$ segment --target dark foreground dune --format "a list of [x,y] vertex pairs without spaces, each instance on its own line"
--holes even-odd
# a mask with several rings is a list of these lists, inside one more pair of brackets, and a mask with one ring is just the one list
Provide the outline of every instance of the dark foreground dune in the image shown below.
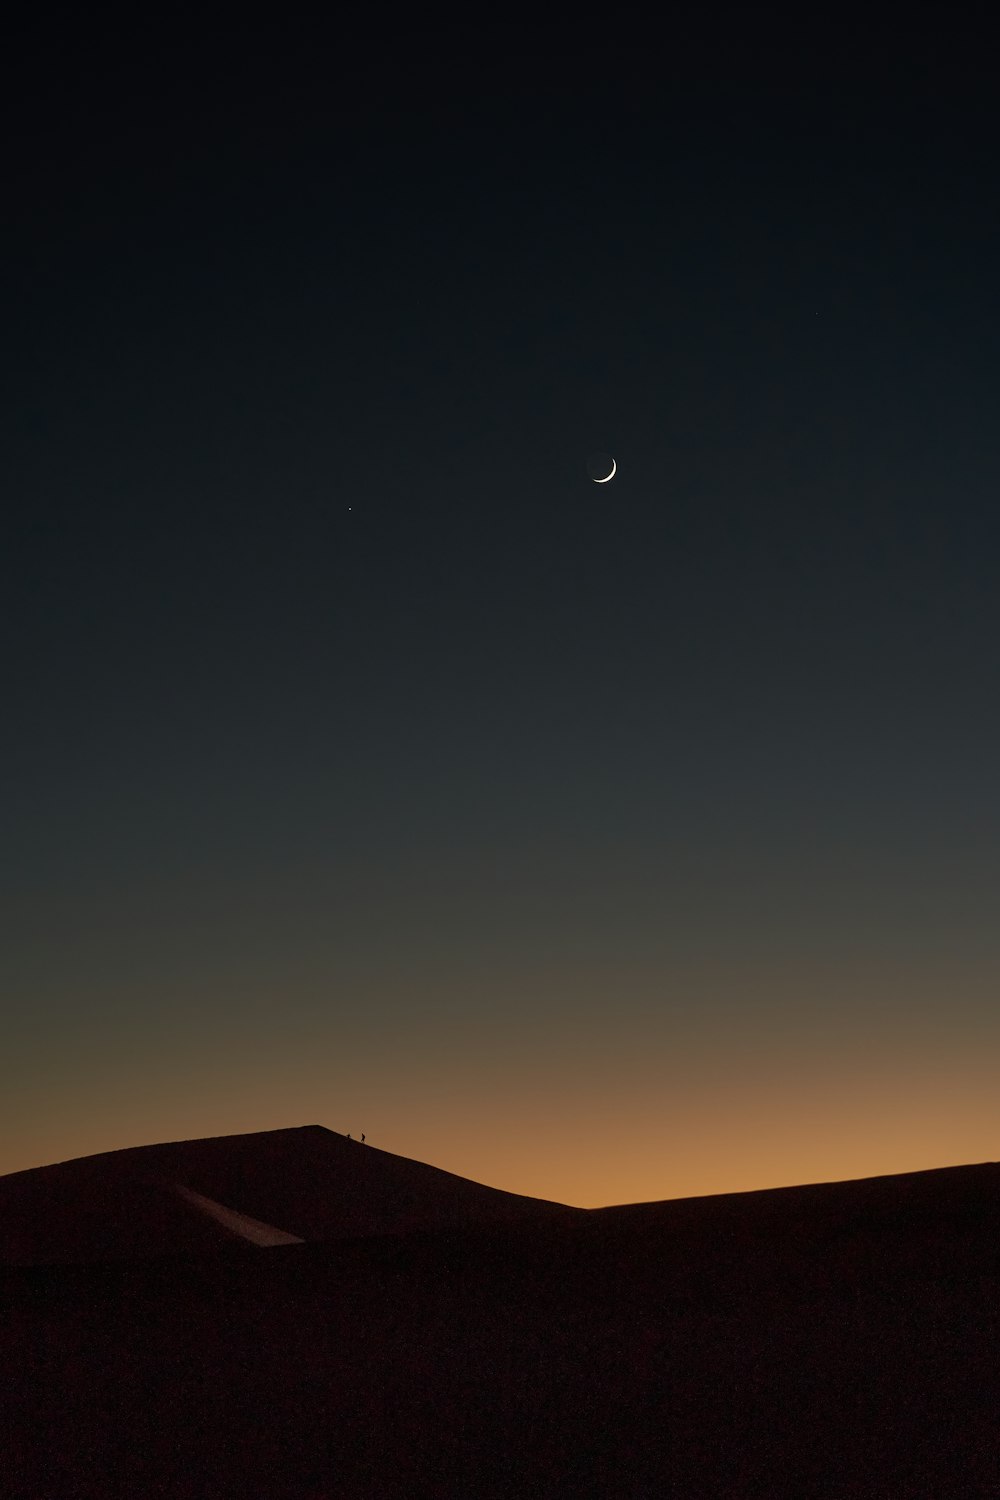
[[88,1263],[8,1266],[0,1272],[3,1402],[0,1493],[14,1497],[363,1497],[367,1500],[516,1497],[822,1497],[826,1500],[938,1500],[1000,1496],[1000,1167],[985,1165],[847,1183],[566,1214],[529,1204],[522,1215],[258,1249],[230,1236],[199,1252]]

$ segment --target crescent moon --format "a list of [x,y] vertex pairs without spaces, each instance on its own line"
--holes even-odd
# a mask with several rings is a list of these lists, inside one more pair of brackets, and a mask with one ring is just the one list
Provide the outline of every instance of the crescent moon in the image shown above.
[[616,461],[612,456],[612,468],[609,474],[603,479],[598,479],[593,482],[602,483],[608,483],[615,475],[617,467]]

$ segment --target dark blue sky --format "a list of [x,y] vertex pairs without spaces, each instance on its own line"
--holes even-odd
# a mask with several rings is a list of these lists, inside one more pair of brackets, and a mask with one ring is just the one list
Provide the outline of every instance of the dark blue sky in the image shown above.
[[[104,1144],[321,1120],[363,1105],[400,1149],[515,1188],[592,1201],[908,1167],[948,1160],[990,1155],[974,1071],[995,1033],[998,709],[997,209],[993,101],[972,47],[854,48],[851,37],[712,40],[693,31],[669,55],[633,47],[609,71],[599,38],[560,48],[429,47],[423,69],[372,51],[352,69],[322,36],[286,49],[252,37],[229,58],[98,37],[33,49],[20,99],[19,164],[8,193],[9,307],[4,365],[4,907],[19,1146],[2,1170]],[[650,1146],[628,1180],[594,1163],[587,1118],[635,1132],[638,1109]],[[498,1122],[521,1096],[552,1115],[550,1157],[500,1143]],[[759,1045],[771,1060],[766,1101],[740,1105],[745,1147],[726,1157],[736,1078],[753,1072]],[[663,1123],[682,1097],[696,1168],[661,1164]],[[867,1060],[875,1112],[862,1130],[848,1105]],[[936,1061],[959,1037],[938,1117],[927,1103]],[[821,1122],[794,1123],[820,1073],[831,1091]],[[606,488],[586,478],[592,449],[614,453],[620,473]]]

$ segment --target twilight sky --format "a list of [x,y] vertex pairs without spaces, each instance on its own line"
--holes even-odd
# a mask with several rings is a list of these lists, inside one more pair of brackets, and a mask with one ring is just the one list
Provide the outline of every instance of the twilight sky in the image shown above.
[[[318,1122],[503,1188],[589,1205],[909,1170],[997,1157],[995,1061],[1000,1040],[1000,592],[996,131],[989,73],[929,39],[917,66],[852,45],[772,47],[758,35],[617,56],[584,37],[559,56],[452,40],[423,66],[307,36],[283,49],[263,35],[191,56],[155,37],[80,33],[25,52],[15,166],[6,195],[0,610],[3,614],[0,1172],[143,1142]],[[615,481],[593,485],[585,461],[596,448],[616,456]]]

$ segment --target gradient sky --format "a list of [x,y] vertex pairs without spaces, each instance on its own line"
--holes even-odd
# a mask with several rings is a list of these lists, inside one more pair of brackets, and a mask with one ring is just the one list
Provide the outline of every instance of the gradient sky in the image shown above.
[[[3,344],[3,738],[0,1172],[145,1142],[318,1122],[502,1188],[588,1205],[876,1174],[996,1158],[1000,975],[998,233],[994,86],[969,53],[928,40],[915,68],[854,43],[773,45],[753,29],[732,41],[618,55],[582,37],[557,56],[452,39],[422,66],[307,35],[285,48],[263,35],[190,56],[150,36],[61,35],[25,54],[16,163],[5,198],[8,309]],[[618,459],[613,484],[591,484],[585,458],[599,448]]]

